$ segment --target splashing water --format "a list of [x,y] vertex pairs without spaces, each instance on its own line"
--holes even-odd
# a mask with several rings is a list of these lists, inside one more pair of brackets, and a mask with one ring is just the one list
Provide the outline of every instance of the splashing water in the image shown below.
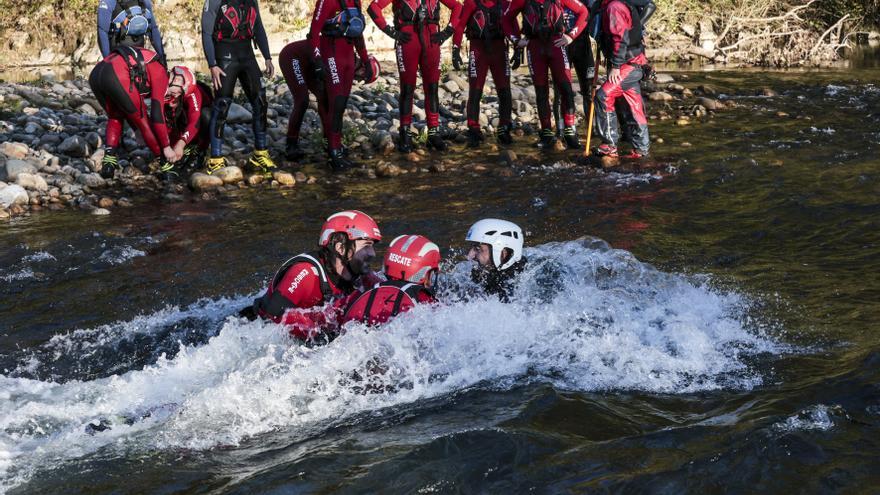
[[[418,307],[377,330],[355,324],[328,345],[313,348],[296,344],[278,325],[221,317],[232,313],[246,298],[201,303],[182,311],[167,308],[152,317],[161,321],[195,315],[216,323],[203,342],[180,344],[173,358],[163,353],[140,368],[121,368],[118,374],[90,380],[43,381],[21,376],[0,375],[0,486],[15,487],[49,466],[101,451],[103,455],[120,455],[124,452],[237,445],[254,436],[278,431],[293,432],[295,441],[317,435],[329,427],[353,421],[360,415],[438,398],[475,387],[503,390],[526,383],[547,383],[566,391],[631,390],[668,393],[686,393],[722,388],[749,389],[762,384],[761,374],[747,365],[748,357],[785,350],[759,329],[745,327],[743,315],[749,301],[741,295],[710,290],[707,283],[659,271],[596,239],[542,245],[525,251],[529,261],[510,305],[475,295],[469,283],[470,264],[458,263],[448,271],[442,305]],[[168,325],[144,323],[147,317],[96,331],[73,331],[59,341],[78,348],[117,347],[125,330],[148,332]],[[39,368],[45,355],[31,355],[31,366]],[[105,352],[106,360],[125,361],[126,356]],[[111,428],[86,432],[103,419]]]

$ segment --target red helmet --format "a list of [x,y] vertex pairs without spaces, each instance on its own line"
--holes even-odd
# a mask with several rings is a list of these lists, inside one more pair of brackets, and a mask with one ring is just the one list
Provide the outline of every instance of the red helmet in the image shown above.
[[370,84],[376,81],[380,73],[380,65],[377,59],[373,55],[369,55],[367,59],[372,69],[372,74],[369,80],[365,80],[365,73],[362,59],[358,58],[355,69],[355,77],[360,80],[368,84]]
[[329,216],[322,227],[318,245],[322,247],[328,246],[331,235],[335,233],[340,232],[347,234],[349,240],[366,239],[371,239],[377,242],[381,241],[381,234],[377,224],[370,216],[360,211],[354,210],[347,210]]
[[181,76],[183,80],[181,87],[184,98],[188,96],[195,91],[197,81],[194,75],[190,69],[184,66],[176,66],[171,69],[170,74],[169,87],[176,76]]
[[438,246],[425,237],[418,235],[401,235],[394,239],[388,247],[384,260],[384,268],[386,276],[390,279],[400,280],[423,285],[430,287],[436,279],[434,276],[439,269],[440,253]]

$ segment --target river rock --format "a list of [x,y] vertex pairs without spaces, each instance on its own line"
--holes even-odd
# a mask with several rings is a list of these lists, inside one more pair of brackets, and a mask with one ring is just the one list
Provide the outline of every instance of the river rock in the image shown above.
[[0,151],[5,155],[10,158],[20,159],[24,159],[27,155],[29,151],[29,147],[23,143],[13,142],[5,142],[0,145]]
[[647,97],[652,101],[657,101],[666,102],[674,100],[673,96],[665,92],[660,91],[652,93]]
[[515,152],[511,150],[503,150],[499,153],[499,157],[502,162],[508,166],[511,166],[518,158]]
[[108,208],[113,207],[115,203],[113,199],[105,196],[106,197],[101,197],[97,203],[100,208]]
[[721,110],[725,107],[718,101],[714,99],[706,97],[697,97],[695,101],[697,105],[700,105],[704,107],[708,110],[714,110],[712,111]]
[[239,167],[235,166],[227,166],[219,169],[212,174],[221,179],[224,184],[233,184],[244,180],[243,172]]
[[696,88],[706,96],[710,96],[708,97],[714,96],[717,94],[717,90],[712,86],[708,85],[701,85]]
[[227,118],[227,122],[232,124],[241,123],[248,123],[252,121],[252,113],[242,106],[234,102],[229,109]]
[[97,113],[91,104],[83,104],[79,106],[76,109],[80,114],[88,116],[93,117],[97,116]]
[[684,91],[684,86],[675,83],[671,83],[666,86],[667,90],[680,93]]
[[16,183],[20,186],[26,189],[30,189],[35,191],[44,192],[48,191],[48,185],[44,178],[38,174],[20,173],[17,178]]
[[101,136],[96,132],[89,132],[85,137],[86,142],[91,149],[96,149],[101,148],[103,142]]
[[81,173],[76,179],[79,184],[92,188],[103,187],[106,185],[106,181],[97,173]]
[[443,86],[447,91],[451,93],[455,93],[461,90],[460,86],[455,81],[450,79],[443,84]]
[[17,159],[7,160],[5,169],[6,173],[6,180],[10,182],[16,181],[20,173],[37,174],[37,167],[32,163]]
[[67,137],[58,147],[58,151],[63,154],[73,157],[84,157],[88,156],[88,145],[85,140],[85,139],[77,135]]
[[205,191],[214,189],[223,186],[223,180],[216,176],[207,174],[200,172],[193,173],[190,178],[190,186],[197,191]]
[[280,171],[274,171],[273,176],[274,180],[280,184],[286,186],[292,186],[296,184],[296,180],[294,176],[288,172]]
[[674,82],[674,79],[670,74],[666,73],[657,73],[656,76],[656,83],[659,84],[666,84]]
[[771,88],[763,88],[760,93],[762,96],[769,97],[778,97],[779,93]]
[[259,174],[253,174],[249,176],[248,176],[246,180],[247,184],[251,186],[255,186],[261,184],[264,180],[264,179],[263,175]]
[[98,207],[100,208],[95,208],[91,210],[91,214],[94,215],[99,216],[103,216],[110,215],[111,212],[107,209]]
[[0,206],[7,208],[14,205],[23,205],[28,203],[29,199],[28,195],[25,189],[18,185],[12,184],[0,189]]
[[389,178],[398,176],[402,174],[402,169],[398,165],[391,163],[386,162],[382,162],[376,168],[376,172],[377,176]]
[[10,214],[7,210],[3,209],[0,209],[0,220],[4,220],[10,218],[11,215]]

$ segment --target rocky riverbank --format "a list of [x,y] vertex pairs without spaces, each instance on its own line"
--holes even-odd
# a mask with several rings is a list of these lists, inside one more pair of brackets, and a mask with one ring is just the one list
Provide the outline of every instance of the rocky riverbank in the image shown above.
[[[460,169],[485,171],[497,164],[491,173],[508,174],[531,157],[521,157],[512,149],[499,148],[490,137],[498,123],[497,97],[491,84],[487,84],[480,120],[488,139],[479,151],[464,150],[466,126],[464,116],[467,93],[467,80],[457,73],[444,74],[440,91],[443,137],[455,145],[444,156],[430,155],[422,149],[405,156],[395,152],[398,129],[396,89],[398,85],[396,75],[385,75],[372,85],[355,84],[345,118],[345,141],[349,154],[363,166],[339,177],[329,173],[324,165],[325,156],[315,101],[307,112],[301,141],[308,158],[298,163],[282,161],[287,118],[292,99],[285,84],[278,78],[267,85],[270,107],[268,112],[271,152],[281,168],[270,180],[251,172],[244,166],[251,150],[250,107],[241,97],[231,110],[226,131],[226,148],[230,166],[210,177],[198,171],[176,181],[161,181],[155,173],[157,163],[129,127],[124,135],[122,169],[113,180],[105,180],[99,175],[103,153],[103,136],[106,120],[84,79],[60,82],[48,80],[32,85],[0,84],[0,219],[37,211],[76,208],[95,214],[108,214],[115,208],[131,206],[136,195],[159,195],[170,201],[217,197],[230,190],[291,188],[299,184],[347,180],[351,177],[374,179],[410,173],[439,173]],[[646,100],[651,121],[674,120],[676,125],[689,125],[711,118],[714,113],[736,105],[732,100],[717,96],[713,88],[703,85],[689,88],[686,75],[680,75],[677,82],[670,74],[660,74],[657,81],[645,84]],[[513,75],[513,104],[516,149],[533,142],[538,124],[534,90],[526,73]],[[423,96],[419,91],[416,96],[414,129],[425,135]],[[579,157],[580,152],[563,150],[560,142],[555,159]],[[577,95],[577,107],[582,108],[582,95]],[[654,142],[664,143],[655,133]]]

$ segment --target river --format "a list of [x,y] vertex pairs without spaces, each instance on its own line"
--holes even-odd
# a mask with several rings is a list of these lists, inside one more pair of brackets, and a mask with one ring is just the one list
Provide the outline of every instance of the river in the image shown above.
[[[562,153],[520,168],[510,178],[487,172],[410,175],[384,180],[348,180],[278,192],[244,191],[224,201],[169,203],[147,200],[99,219],[73,210],[14,219],[0,234],[0,492],[17,493],[756,493],[760,492],[869,493],[880,484],[880,94],[880,69],[689,72],[686,86],[709,84],[739,105],[703,123],[677,127],[672,120],[652,122],[658,166],[647,170],[601,171],[570,163]],[[361,208],[376,218],[388,240],[401,233],[424,233],[445,249],[444,306],[418,309],[377,330],[354,327],[326,347],[297,346],[276,326],[229,317],[256,295],[281,260],[313,246],[322,217],[344,208]],[[461,297],[469,267],[459,254],[468,225],[486,215],[516,220],[527,232],[529,264],[511,304]],[[87,426],[104,419],[112,428],[90,434]],[[765,86],[777,90],[779,97],[756,96]],[[367,371],[382,362],[385,374]],[[522,141],[516,152],[532,153]]]

